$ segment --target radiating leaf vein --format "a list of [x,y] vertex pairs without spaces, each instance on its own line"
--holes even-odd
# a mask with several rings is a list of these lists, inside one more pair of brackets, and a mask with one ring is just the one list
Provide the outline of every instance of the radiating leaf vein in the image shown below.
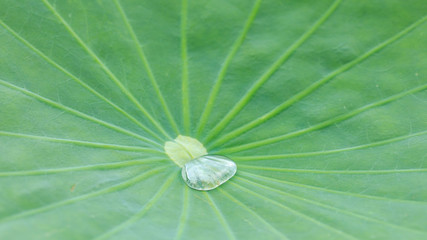
[[133,95],[123,84],[96,54],[89,47],[77,34],[67,22],[63,18],[55,8],[46,0],[42,0],[47,7],[64,26],[69,33],[73,36],[84,50],[93,58],[120,89],[138,108],[149,120],[163,135],[170,139],[171,139],[170,135],[166,132],[159,122],[155,119],[149,113]]
[[345,72],[351,69],[355,66],[368,58],[406,35],[427,20],[427,15],[421,19],[417,21],[395,35],[387,39],[381,43],[377,45],[360,56],[348,63],[343,65],[323,78],[314,82],[308,87],[301,91],[272,110],[260,117],[224,135],[213,143],[210,145],[214,147],[218,146],[232,139],[237,137],[250,130],[256,127],[270,119],[276,116],[283,111],[292,105],[293,105],[334,78],[340,74]]
[[[209,142],[219,134],[235,117],[248,103],[259,89],[289,58],[320,26],[333,14],[338,7],[342,0],[336,0],[318,20],[298,39],[283,53],[280,57],[249,89],[244,95],[232,108],[227,114],[210,132],[204,141]],[[217,141],[222,143],[222,139]]]
[[373,108],[381,106],[400,99],[407,96],[427,89],[427,85],[423,85],[398,94],[397,94],[376,102],[368,104],[342,115],[332,118],[320,123],[304,129],[282,135],[273,137],[269,137],[268,139],[260,140],[255,142],[239,145],[241,146],[227,148],[220,153],[229,153],[241,151],[263,146],[299,136],[317,130],[324,128],[351,118],[357,115]]
[[148,148],[137,146],[132,146],[112,144],[107,143],[95,142],[86,141],[70,139],[56,138],[58,137],[41,136],[26,134],[3,131],[0,131],[0,136],[7,136],[12,137],[29,139],[45,141],[52,142],[67,144],[71,144],[90,147],[106,149],[112,149],[126,151],[132,151],[145,152],[159,154],[165,156],[164,152],[159,149]]
[[176,234],[174,239],[176,240],[180,240],[182,237],[183,232],[187,221],[189,205],[189,189],[188,187],[184,187],[183,190],[183,203],[181,215],[179,220],[179,224],[177,228]]
[[131,186],[150,176],[154,175],[164,169],[171,166],[162,166],[164,167],[159,167],[143,173],[139,175],[121,183],[114,185],[111,187],[106,188],[96,191],[92,192],[72,198],[61,201],[51,203],[47,205],[37,208],[28,210],[0,219],[0,223],[12,221],[20,218],[27,217],[33,215],[51,210],[65,205],[72,204],[77,202],[82,201],[95,197],[105,194],[114,192],[122,190]]
[[295,153],[273,155],[262,155],[240,156],[233,156],[233,160],[245,161],[262,160],[282,159],[289,158],[297,158],[302,157],[315,156],[331,154],[357,150],[381,146],[392,143],[409,139],[414,137],[421,136],[427,134],[427,131],[422,131],[420,132],[406,135],[375,142],[372,143],[355,146],[338,149],[327,150],[311,152]]
[[231,228],[231,227],[225,218],[224,215],[219,208],[215,203],[215,202],[208,192],[204,191],[203,193],[207,199],[209,204],[215,213],[219,221],[224,228],[227,235],[229,239],[236,239],[236,238]]
[[181,0],[181,27],[180,31],[181,37],[181,47],[182,69],[182,112],[183,116],[184,132],[189,135],[190,129],[190,110],[189,89],[188,68],[187,45],[187,19],[188,5],[187,0]]
[[[344,237],[351,239],[358,239],[353,236],[339,229],[335,227],[319,221],[312,217],[306,214],[287,206],[270,198],[266,197],[247,188],[233,182],[230,182],[230,183],[248,193],[254,196],[272,203],[277,206],[287,211],[294,213],[294,214],[303,218],[310,221],[311,222],[322,227],[333,231],[339,234]],[[234,177],[238,178],[238,175]]]
[[256,0],[254,5],[242,31],[240,35],[236,40],[233,45],[223,64],[213,87],[211,91],[206,104],[203,112],[200,118],[197,129],[197,136],[199,137],[202,133],[215,103],[215,101],[221,87],[222,82],[231,63],[236,53],[243,43],[249,30],[253,23],[263,0]]
[[287,240],[290,239],[272,225],[266,220],[245,204],[240,201],[224,190],[220,188],[218,188],[219,191],[228,198],[232,201],[237,204],[250,213],[263,223],[273,232],[281,238],[279,239],[285,239]]
[[147,211],[150,210],[153,205],[159,201],[159,200],[170,186],[172,184],[173,180],[177,178],[175,174],[171,174],[171,175],[153,196],[139,211],[125,221],[116,226],[99,236],[94,238],[96,240],[106,239],[129,227],[144,216]]
[[372,175],[385,174],[409,173],[414,173],[427,172],[427,168],[395,169],[389,169],[367,170],[333,170],[311,169],[297,169],[283,168],[271,167],[255,166],[239,164],[239,168],[255,169],[265,171],[285,172],[298,173],[305,173],[328,174],[343,174],[356,175],[363,174],[367,175],[372,174]]
[[419,204],[426,205],[427,203],[427,202],[423,202],[419,201],[403,199],[389,198],[379,196],[362,194],[360,193],[349,192],[338,190],[327,188],[315,186],[307,184],[293,182],[289,181],[281,180],[269,177],[267,177],[257,174],[251,173],[244,171],[240,171],[241,175],[246,176],[252,177],[256,179],[263,179],[267,181],[271,181],[285,184],[295,186],[312,190],[316,190],[321,191],[347,196],[362,198],[371,199],[380,201],[395,202],[411,204]]
[[1,20],[0,19],[0,24],[17,39],[47,62],[68,76],[79,84],[84,88],[108,104],[140,127],[145,131],[151,135],[159,140],[163,141],[164,140],[160,137],[141,122],[117,105],[97,91],[80,79],[60,65],[51,58],[46,55],[30,43]]
[[169,122],[177,135],[179,131],[176,123],[171,113],[163,95],[159,87],[156,79],[153,74],[152,70],[143,50],[142,45],[139,40],[135,33],[134,29],[131,24],[119,0],[114,0],[115,4],[116,5],[125,24],[130,34],[132,39],[134,42],[139,55],[147,72],[149,78],[159,100]]
[[162,146],[158,143],[150,139],[133,132],[120,127],[108,122],[99,119],[92,116],[86,114],[77,110],[66,106],[37,94],[28,90],[17,86],[1,79],[0,80],[0,85],[2,85],[9,88],[24,94],[48,105],[56,108],[89,121],[93,122],[116,131],[136,138],[150,144],[157,146]]
[[338,212],[351,216],[355,217],[372,222],[374,222],[390,226],[396,228],[414,232],[421,233],[426,236],[427,232],[422,231],[402,226],[403,225],[398,225],[394,223],[385,221],[368,216],[359,214],[354,212],[335,207],[329,204],[325,204],[321,203],[318,201],[311,200],[288,192],[257,183],[253,181],[243,178],[240,177],[238,178],[250,184],[255,185],[261,188],[278,193],[281,195],[285,196],[289,196],[296,199],[315,205]]
[[0,177],[23,176],[43,175],[60,173],[67,172],[83,171],[94,170],[105,170],[116,169],[124,167],[133,166],[152,163],[161,163],[166,161],[169,162],[167,159],[142,159],[138,158],[140,159],[126,160],[127,161],[113,162],[105,163],[89,165],[70,167],[56,168],[44,169],[28,170],[16,171],[4,172],[0,172]]

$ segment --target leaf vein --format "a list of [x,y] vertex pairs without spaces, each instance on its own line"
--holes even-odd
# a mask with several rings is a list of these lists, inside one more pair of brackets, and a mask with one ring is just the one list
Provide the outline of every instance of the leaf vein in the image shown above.
[[177,230],[176,235],[174,239],[177,240],[181,239],[183,233],[187,220],[188,216],[189,200],[189,188],[185,187],[184,186],[183,203],[182,212],[180,217],[179,224],[177,228]]
[[160,167],[156,168],[132,178],[131,179],[104,189],[82,195],[72,198],[57,202],[52,203],[38,208],[28,210],[0,219],[0,222],[4,222],[11,221],[21,218],[33,215],[39,213],[45,212],[52,209],[66,205],[74,203],[88,199],[105,194],[115,192],[126,188],[135,184],[139,182],[145,178],[151,176],[155,174],[166,168],[168,166],[163,166],[165,167]]
[[275,179],[273,178],[267,177],[257,174],[250,173],[243,171],[239,171],[244,175],[254,176],[258,178],[263,178],[280,183],[286,183],[284,184],[295,186],[312,190],[317,190],[336,194],[353,197],[370,199],[375,200],[386,201],[403,203],[416,204],[427,204],[427,202],[425,202],[403,199],[389,198],[372,195],[368,195],[359,193],[349,192],[321,187],[311,185],[282,180]]
[[200,119],[197,130],[197,136],[200,136],[206,124],[214,105],[217,96],[221,87],[223,79],[224,79],[229,66],[238,50],[241,46],[246,38],[247,34],[255,19],[262,2],[262,0],[256,0],[254,5],[242,31],[240,35],[236,40],[233,45],[230,52],[227,56],[223,64],[213,87],[211,91],[206,104],[203,112]]
[[236,116],[249,102],[258,90],[289,58],[328,18],[333,14],[338,7],[342,0],[336,0],[318,20],[298,39],[290,46],[270,68],[255,82],[238,102],[232,108],[226,115],[212,130],[205,140],[206,142],[210,142],[214,138],[233,120]]
[[170,135],[164,130],[160,123],[153,118],[149,113],[133,95],[123,84],[96,54],[89,47],[77,34],[67,22],[63,18],[55,8],[50,4],[48,0],[42,0],[45,5],[64,26],[69,33],[73,36],[80,45],[100,66],[104,71],[113,81],[120,89],[138,108],[148,119],[165,137],[171,139]]
[[290,239],[287,237],[281,232],[273,226],[266,220],[258,214],[253,210],[251,209],[245,204],[240,201],[224,190],[220,188],[217,189],[224,195],[243,208],[247,211],[249,212],[256,217],[262,222],[271,230],[282,239]]
[[188,67],[187,44],[187,37],[186,33],[187,27],[187,18],[188,4],[187,0],[182,0],[181,13],[181,27],[180,31],[181,37],[181,47],[182,69],[182,110],[183,118],[184,132],[189,135],[190,129],[190,112],[189,89],[189,84]]
[[267,171],[285,172],[298,173],[306,173],[329,174],[347,174],[352,175],[369,174],[385,174],[406,173],[414,173],[427,172],[427,168],[411,169],[391,169],[369,170],[332,170],[310,169],[296,169],[286,168],[266,167],[258,166],[244,165],[240,164],[239,166],[240,168],[255,169]]
[[354,146],[338,149],[327,150],[311,152],[295,153],[283,154],[275,155],[241,156],[233,156],[234,160],[246,161],[257,160],[266,160],[279,159],[290,158],[294,157],[295,158],[311,156],[315,156],[331,154],[363,149],[368,148],[380,146],[396,142],[401,141],[414,137],[421,136],[427,134],[427,131],[422,131],[420,132],[401,136],[380,141],[362,145]]
[[223,144],[231,139],[235,138],[269,120],[285,110],[299,101],[328,82],[333,79],[340,74],[345,72],[349,70],[355,66],[359,63],[365,60],[369,57],[383,49],[397,40],[401,38],[423,23],[427,20],[427,15],[421,19],[417,21],[395,35],[387,39],[360,56],[348,63],[343,65],[339,68],[334,71],[323,78],[314,82],[308,87],[298,93],[275,108],[269,112],[242,126],[230,132],[214,142],[211,147],[214,147]]
[[28,176],[41,175],[61,173],[68,172],[78,171],[97,170],[102,170],[117,169],[123,167],[133,166],[152,163],[156,163],[160,162],[169,161],[165,159],[145,159],[141,160],[136,159],[123,161],[97,164],[81,166],[72,167],[54,168],[45,169],[29,170],[16,171],[4,172],[0,172],[0,177],[23,176]]
[[108,99],[103,95],[94,89],[82,80],[77,77],[73,74],[57,63],[51,58],[46,55],[34,46],[20,35],[0,19],[0,24],[4,28],[17,39],[47,62],[68,76],[87,90],[111,106],[117,111],[119,112],[136,124],[151,135],[159,140],[163,141],[163,139],[161,138],[138,120],[123,109]]
[[[350,235],[335,227],[319,221],[313,218],[306,214],[287,206],[272,199],[266,197],[238,184],[231,182],[231,184],[232,184],[252,195],[270,202],[283,209],[293,213],[301,217],[322,227],[333,231],[343,236],[346,236],[347,238],[356,239],[354,236]],[[236,176],[235,177],[239,179],[243,179],[243,178]]]
[[116,131],[136,138],[150,144],[157,146],[161,146],[160,144],[152,140],[140,135],[136,133],[125,129],[108,122],[99,119],[95,117],[91,116],[79,111],[56,102],[37,94],[28,90],[17,86],[1,79],[0,80],[0,85],[2,85],[26,95],[55,108],[63,110],[66,112],[87,120],[101,125],[108,128],[112,129]]
[[265,139],[242,145],[235,147],[228,148],[220,152],[227,153],[241,151],[250,149],[255,148],[266,145],[271,144],[302,135],[313,131],[318,130],[349,119],[362,113],[373,108],[381,106],[400,99],[407,96],[427,89],[427,85],[423,85],[395,95],[394,95],[382,100],[372,103],[366,105],[361,107],[342,115],[332,118],[320,123],[304,129],[278,136]]
[[143,217],[147,211],[149,211],[153,205],[159,201],[159,200],[170,186],[173,181],[176,177],[175,175],[171,175],[160,188],[153,196],[142,208],[142,209],[132,216],[125,221],[116,226],[99,236],[94,238],[96,240],[106,239],[121,231],[130,226]]
[[122,150],[129,151],[136,151],[145,152],[156,153],[164,155],[164,152],[158,149],[154,149],[137,146],[132,146],[112,144],[107,143],[95,142],[86,141],[70,139],[66,139],[54,137],[42,136],[26,134],[10,132],[6,131],[0,131],[0,136],[6,136],[13,137],[30,139],[61,143],[66,143],[73,144],[81,146],[86,146],[99,148],[110,149]]
[[231,228],[231,227],[225,218],[223,214],[219,208],[216,204],[212,197],[205,191],[203,192],[208,201],[209,204],[217,216],[217,217],[221,224],[224,228],[229,239],[236,239],[236,238]]
[[118,9],[123,20],[126,26],[126,27],[130,34],[138,52],[140,58],[147,72],[150,81],[154,89],[164,111],[167,118],[168,118],[169,122],[176,133],[179,134],[179,131],[176,123],[172,115],[163,95],[160,89],[157,81],[155,77],[145,54],[143,50],[142,45],[139,40],[122,6],[119,0],[114,0],[115,4]]
[[275,192],[285,196],[289,196],[296,199],[325,208],[340,212],[347,215],[374,222],[391,226],[395,228],[407,230],[424,234],[426,234],[427,232],[425,232],[395,224],[390,222],[385,221],[365,215],[360,214],[340,208],[335,207],[332,205],[328,204],[324,204],[317,201],[310,200],[306,198],[281,190],[268,186],[262,185],[248,179],[239,177],[249,183],[258,186],[267,190]]

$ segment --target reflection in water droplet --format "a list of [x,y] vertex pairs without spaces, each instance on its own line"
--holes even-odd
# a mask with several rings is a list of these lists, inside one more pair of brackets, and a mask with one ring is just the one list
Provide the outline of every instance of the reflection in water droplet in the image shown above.
[[217,155],[205,155],[187,162],[182,168],[182,176],[187,185],[192,188],[198,190],[210,190],[215,188],[219,186],[227,181],[234,176],[237,170],[236,164],[231,160],[226,157]]

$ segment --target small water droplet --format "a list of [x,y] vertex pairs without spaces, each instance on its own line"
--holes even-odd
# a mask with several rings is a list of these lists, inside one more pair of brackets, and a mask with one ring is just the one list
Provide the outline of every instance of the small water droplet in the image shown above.
[[198,190],[210,190],[215,188],[219,186],[227,181],[234,176],[237,170],[237,166],[233,161],[226,157],[217,155],[205,155],[192,160],[186,163],[182,168],[182,176],[187,185],[192,188]]

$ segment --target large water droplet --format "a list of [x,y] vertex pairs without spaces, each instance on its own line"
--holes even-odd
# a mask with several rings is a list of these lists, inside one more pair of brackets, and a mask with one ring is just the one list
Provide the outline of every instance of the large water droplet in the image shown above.
[[237,170],[236,164],[231,160],[223,156],[215,155],[205,155],[192,160],[186,163],[182,168],[182,176],[187,185],[192,188],[198,190],[210,190],[215,188],[219,186],[227,181],[234,176]]
[[219,186],[227,181],[234,176],[237,170],[236,164],[231,160],[226,157],[217,155],[208,155],[206,148],[198,140],[191,137],[179,135],[177,138],[172,141],[167,141],[164,146],[165,152],[173,162],[175,162],[178,166],[182,167],[182,176],[186,184],[190,187],[197,190],[210,190]]

